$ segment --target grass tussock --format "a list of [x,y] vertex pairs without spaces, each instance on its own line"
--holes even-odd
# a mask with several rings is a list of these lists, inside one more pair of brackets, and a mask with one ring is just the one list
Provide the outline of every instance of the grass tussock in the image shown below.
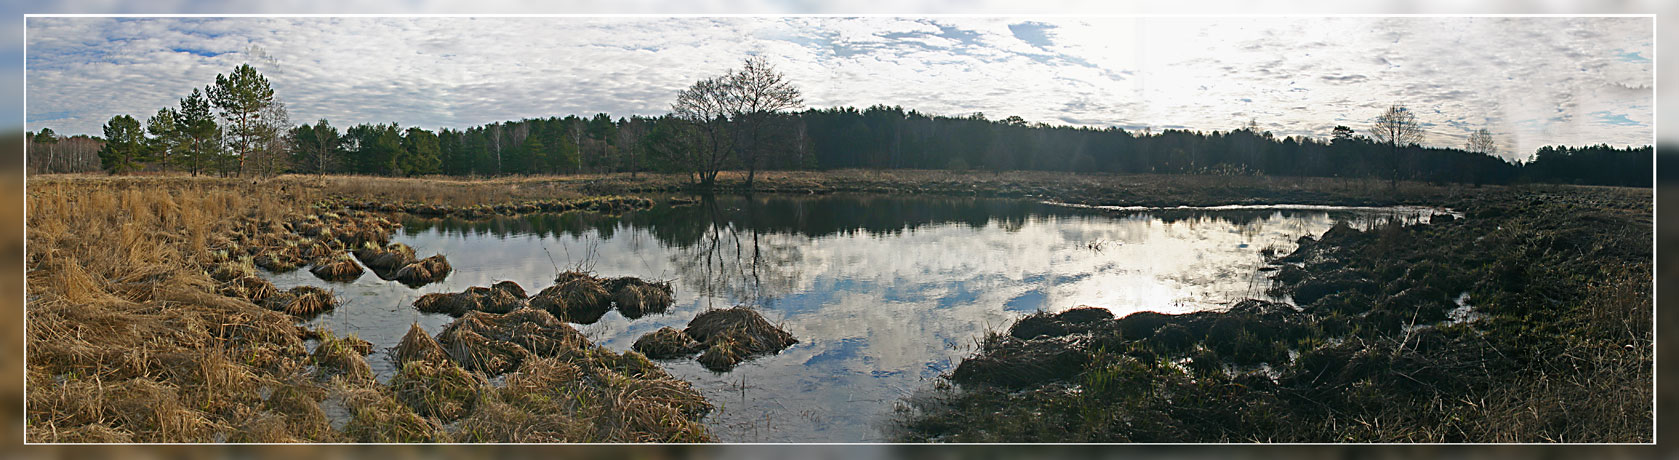
[[370,347],[365,342],[352,336],[338,337],[328,332],[322,334],[322,340],[310,356],[312,362],[318,370],[316,374],[321,379],[339,378],[345,382],[358,385],[370,385],[374,383],[374,377],[371,367],[364,358],[365,351],[370,352]]
[[649,282],[633,277],[620,277],[607,280],[603,286],[611,293],[615,308],[627,318],[636,319],[648,314],[656,314],[665,312],[673,302],[671,285],[667,282]]
[[391,355],[393,359],[399,366],[410,361],[419,361],[440,362],[448,360],[449,356],[439,343],[423,330],[418,323],[414,323],[398,344],[392,351]]
[[425,313],[441,313],[458,317],[470,311],[479,311],[498,314],[508,313],[526,306],[527,302],[522,288],[510,281],[495,283],[491,288],[473,287],[458,293],[437,293],[427,294],[416,300],[413,305],[418,310]]
[[326,258],[317,260],[312,263],[311,273],[323,280],[342,282],[352,281],[358,278],[364,273],[363,269],[348,252],[338,252]]
[[554,285],[544,289],[530,299],[530,305],[534,308],[542,309],[565,321],[582,324],[592,324],[614,308],[627,318],[636,319],[648,314],[664,313],[673,302],[671,285],[667,282],[650,282],[634,277],[599,278],[581,271],[567,271],[556,276]]
[[532,307],[544,310],[564,321],[582,324],[593,324],[614,307],[611,293],[595,277],[575,272],[568,272],[560,275],[556,280],[556,284],[540,291],[530,302]]
[[394,242],[384,246],[380,246],[371,242],[366,242],[354,252],[355,257],[362,261],[367,267],[376,271],[393,271],[416,261],[415,251],[411,247],[399,242]]
[[481,391],[487,384],[483,379],[464,370],[453,362],[445,360],[439,361],[412,360],[402,363],[400,370],[390,381],[389,386],[397,399],[422,416],[435,418],[446,423],[462,418],[473,410],[478,402]]
[[443,255],[438,254],[404,265],[395,271],[393,278],[405,284],[416,287],[442,280],[453,270]]
[[742,305],[727,309],[716,309],[703,312],[690,322],[686,328],[678,333],[662,329],[639,338],[636,346],[638,350],[644,348],[654,356],[663,357],[683,356],[694,350],[702,350],[698,360],[703,365],[716,372],[726,372],[739,363],[753,357],[777,352],[798,342],[792,335],[770,323],[755,311]]
[[261,303],[270,309],[288,314],[303,319],[308,319],[333,310],[338,304],[338,300],[332,292],[322,288],[311,286],[297,286],[286,291],[269,296]]
[[490,375],[498,375],[512,370],[530,356],[550,356],[588,345],[588,341],[575,329],[541,310],[525,308],[501,315],[474,311],[467,313],[447,326],[438,336],[437,341],[451,357],[468,369]]
[[670,327],[663,327],[656,331],[645,335],[636,340],[632,346],[634,350],[654,359],[670,359],[689,356],[699,352],[703,348],[700,343],[681,331]]

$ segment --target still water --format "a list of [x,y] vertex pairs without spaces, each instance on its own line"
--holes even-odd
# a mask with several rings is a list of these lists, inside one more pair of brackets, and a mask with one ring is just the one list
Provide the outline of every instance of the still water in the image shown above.
[[666,313],[630,320],[613,311],[596,323],[578,326],[590,339],[615,351],[626,351],[637,337],[667,325],[679,329],[705,309],[749,304],[801,341],[778,354],[747,361],[729,373],[712,373],[690,359],[660,362],[671,374],[694,383],[718,408],[705,420],[720,440],[739,442],[882,442],[880,429],[894,403],[954,367],[987,331],[1003,329],[1023,314],[1089,305],[1109,308],[1118,316],[1145,310],[1174,313],[1221,308],[1243,298],[1265,298],[1264,254],[1292,252],[1299,237],[1320,235],[1339,220],[1360,228],[1389,219],[1425,222],[1434,211],[1426,208],[1239,207],[1210,209],[1084,208],[1028,201],[965,198],[845,196],[796,197],[779,196],[725,196],[686,206],[665,205],[616,217],[588,213],[542,214],[474,221],[407,218],[393,240],[413,246],[420,257],[443,253],[456,270],[444,281],[415,289],[368,273],[349,284],[320,281],[304,270],[271,277],[281,289],[304,284],[332,288],[345,304],[309,323],[373,342],[377,351],[368,359],[383,382],[395,371],[384,350],[395,346],[412,322],[434,335],[453,319],[443,314],[421,314],[410,305],[419,296],[512,280],[534,293],[550,285],[556,272],[579,267],[601,276],[629,276],[674,281],[676,304]]

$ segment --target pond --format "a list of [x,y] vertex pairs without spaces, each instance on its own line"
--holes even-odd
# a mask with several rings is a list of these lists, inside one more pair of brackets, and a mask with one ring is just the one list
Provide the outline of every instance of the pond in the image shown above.
[[955,366],[988,331],[1001,330],[1025,314],[1089,305],[1109,308],[1117,317],[1142,310],[1177,313],[1221,308],[1243,298],[1266,298],[1265,254],[1287,254],[1301,236],[1320,235],[1340,220],[1361,229],[1391,219],[1424,223],[1436,210],[1425,208],[1341,208],[1314,206],[1250,206],[1215,208],[1090,208],[1022,200],[847,195],[773,196],[721,196],[678,207],[662,199],[654,208],[613,217],[589,213],[539,214],[474,221],[408,218],[393,239],[414,247],[420,257],[442,253],[456,269],[446,280],[415,289],[368,273],[350,283],[328,283],[302,270],[270,277],[282,289],[304,284],[333,288],[345,304],[307,323],[372,341],[377,351],[367,359],[383,382],[395,371],[384,350],[395,346],[412,322],[437,335],[452,317],[418,312],[411,305],[418,296],[511,280],[533,293],[550,285],[556,272],[580,268],[601,276],[630,276],[673,281],[676,302],[667,312],[631,320],[615,312],[578,329],[597,343],[621,353],[640,336],[666,326],[679,329],[705,309],[749,304],[800,341],[777,354],[753,359],[724,374],[709,371],[691,359],[658,362],[672,374],[689,381],[719,408],[705,420],[719,440],[739,442],[883,442],[881,428],[895,403]]

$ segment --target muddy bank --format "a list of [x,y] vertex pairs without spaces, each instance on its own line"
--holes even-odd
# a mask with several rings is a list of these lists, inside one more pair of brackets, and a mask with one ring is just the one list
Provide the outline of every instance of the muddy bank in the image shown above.
[[456,217],[470,219],[485,218],[500,215],[512,215],[536,213],[555,213],[573,211],[586,211],[613,214],[652,207],[654,203],[651,199],[632,196],[593,196],[566,200],[545,199],[541,200],[528,200],[514,203],[467,205],[454,205],[423,203],[395,203],[387,201],[362,201],[343,199],[339,201],[346,209],[387,213],[404,213],[425,217]]
[[979,350],[938,383],[899,405],[893,435],[903,441],[1102,442],[1648,442],[1652,423],[1651,391],[1650,202],[1639,190],[1580,188],[1561,193],[1545,188],[1489,192],[1460,203],[1468,217],[1412,226],[1382,225],[1365,232],[1339,226],[1274,260],[1275,294],[1291,296],[1298,306],[1246,300],[1224,311],[1171,316],[1146,312],[1115,319],[1082,310],[1029,316],[983,340]]
[[969,197],[1042,199],[1077,204],[1108,206],[1195,206],[1285,204],[1311,204],[1353,206],[1382,206],[1414,204],[1454,207],[1456,201],[1489,190],[1503,190],[1498,186],[1438,185],[1406,181],[1393,188],[1385,180],[1296,177],[1134,174],[1072,174],[1020,171],[998,173],[927,170],[836,170],[832,171],[767,171],[759,173],[752,187],[746,187],[743,173],[723,172],[715,186],[702,191],[687,183],[684,176],[646,174],[631,178],[626,175],[609,175],[578,184],[580,190],[595,194],[676,193],[782,193],[805,194],[851,193],[904,195],[915,194]]

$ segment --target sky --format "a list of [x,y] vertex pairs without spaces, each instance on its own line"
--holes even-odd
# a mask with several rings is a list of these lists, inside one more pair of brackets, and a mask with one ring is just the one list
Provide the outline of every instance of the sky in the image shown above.
[[391,122],[437,130],[526,118],[604,113],[616,116],[666,114],[677,93],[695,81],[726,72],[748,56],[764,56],[803,91],[806,107],[896,105],[930,114],[1008,116],[1057,125],[1161,129],[1230,130],[1253,122],[1276,135],[1326,138],[1336,124],[1367,132],[1373,118],[1393,103],[1409,107],[1428,131],[1424,145],[1459,147],[1476,128],[1493,131],[1504,157],[1523,160],[1541,145],[1650,145],[1654,130],[1654,21],[1646,17],[1108,17],[1007,15],[999,16],[792,17],[311,17],[165,18],[32,17],[26,20],[26,127],[68,134],[99,134],[101,124],[119,113],[144,118],[247,61],[268,77],[295,124],[326,118],[336,126]]

